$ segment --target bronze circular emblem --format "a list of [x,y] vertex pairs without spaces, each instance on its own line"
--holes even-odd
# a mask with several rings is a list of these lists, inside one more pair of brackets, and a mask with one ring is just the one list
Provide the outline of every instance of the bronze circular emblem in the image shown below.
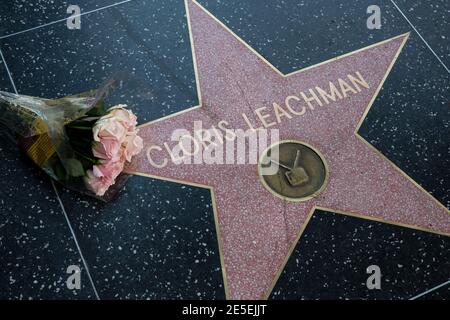
[[323,191],[326,186],[328,178],[328,168],[324,158],[317,150],[303,142],[292,140],[285,140],[272,145],[263,152],[258,165],[258,172],[264,186],[273,194],[281,198],[292,201],[306,201],[316,196]]

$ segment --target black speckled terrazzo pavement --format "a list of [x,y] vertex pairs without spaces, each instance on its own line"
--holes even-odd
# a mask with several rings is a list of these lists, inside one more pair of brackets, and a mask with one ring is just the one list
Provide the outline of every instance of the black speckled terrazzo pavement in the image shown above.
[[[225,291],[210,190],[136,176],[131,177],[115,202],[104,204],[57,187],[57,194],[49,179],[1,138],[0,229],[0,299],[225,299]],[[450,207],[450,108],[450,76],[447,68],[450,64],[450,3],[444,0],[422,1],[380,1],[382,24],[381,30],[368,30],[366,9],[373,1],[296,1],[212,0],[199,2],[282,72],[288,73],[407,32],[411,34],[359,132],[368,141],[445,206]],[[107,98],[109,104],[128,103],[142,124],[198,104],[194,69],[184,4],[181,0],[159,1],[78,0],[83,13],[80,30],[68,30],[64,21],[51,23],[67,16],[68,1],[33,1],[13,0],[0,5],[0,48],[5,61],[0,59],[0,90],[22,93],[51,98],[82,92],[97,87],[110,78],[124,78],[123,84]],[[414,297],[450,279],[450,239],[446,236],[365,219],[317,210],[309,222],[270,295],[271,299],[405,299]],[[365,285],[367,277],[366,267],[372,264],[380,265],[382,273],[382,289],[369,291]],[[68,265],[81,267],[81,290],[67,289]],[[420,297],[420,299],[450,299],[449,284]],[[410,22],[427,42],[428,47],[412,27]]]
[[[272,299],[406,299],[414,297],[423,292],[423,288],[432,288],[449,280],[445,270],[450,269],[450,238],[416,230],[320,210],[316,210],[307,226],[271,295]],[[382,280],[381,290],[369,290],[366,285],[367,278],[366,267],[376,265],[380,267]],[[448,290],[434,291],[434,298],[449,299]]]
[[209,190],[185,186],[178,187],[174,195],[174,190],[177,186],[172,183],[163,183],[143,177],[134,177],[121,192],[119,198],[112,203],[94,202],[90,199],[66,191],[60,193],[66,210],[75,229],[82,250],[89,262],[91,276],[95,279],[98,292],[103,299],[225,299],[212,207]]
[[[0,200],[1,206],[0,239],[0,252],[2,271],[0,279],[0,299],[88,299],[95,298],[94,292],[86,273],[72,236],[48,177],[34,168],[31,162],[12,148],[2,138],[0,150],[2,155],[1,167],[2,177],[0,183],[2,192]],[[71,265],[80,266],[82,276],[81,281],[82,286],[80,290],[70,290],[66,287],[67,269]]]

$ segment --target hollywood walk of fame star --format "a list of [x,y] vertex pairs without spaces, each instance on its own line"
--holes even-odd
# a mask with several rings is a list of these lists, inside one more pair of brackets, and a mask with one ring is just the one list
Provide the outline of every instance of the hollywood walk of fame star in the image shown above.
[[[255,299],[267,297],[286,261],[315,208],[325,208],[330,211],[352,213],[391,223],[444,234],[450,234],[450,216],[447,209],[358,135],[357,131],[406,41],[409,34],[401,35],[345,55],[287,75],[281,73],[196,2],[188,0],[186,6],[200,105],[144,125],[139,129],[146,148],[156,145],[162,146],[171,139],[172,131],[181,128],[192,129],[194,121],[202,121],[203,126],[214,126],[223,119],[233,128],[248,128],[249,122],[256,126],[265,125],[255,110],[264,106],[272,106],[274,101],[282,105],[288,96],[302,97],[301,93],[307,93],[310,98],[312,93],[309,89],[318,87],[330,90],[330,84],[344,78],[350,83],[348,75],[361,75],[360,84],[366,82],[357,91],[355,84],[346,97],[326,104],[323,98],[321,107],[317,100],[311,100],[312,107],[301,115],[270,122],[271,127],[279,130],[280,140],[300,140],[320,151],[328,165],[329,171],[328,183],[321,193],[306,201],[294,202],[273,195],[262,185],[256,164],[217,165],[209,164],[175,164],[169,161],[165,167],[157,168],[149,163],[146,152],[142,152],[127,170],[131,173],[210,188],[213,202],[227,297],[237,299]],[[160,148],[155,151],[155,158],[160,161],[167,154]],[[275,119],[276,115],[266,110],[262,120]],[[296,107],[309,104],[304,99],[297,102]]]

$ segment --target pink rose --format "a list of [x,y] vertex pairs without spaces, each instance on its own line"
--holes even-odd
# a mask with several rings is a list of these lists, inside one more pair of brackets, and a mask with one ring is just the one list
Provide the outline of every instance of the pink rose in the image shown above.
[[111,182],[107,181],[104,179],[97,177],[93,174],[93,170],[88,170],[86,175],[84,179],[85,179],[85,183],[87,187],[97,195],[102,197],[107,190],[112,184]]
[[122,172],[124,164],[120,161],[112,162],[114,161],[110,161],[99,165],[94,165],[92,170],[88,170],[86,175],[85,181],[89,188],[99,196],[104,195],[108,188],[115,183],[115,180],[120,173]]
[[126,135],[125,142],[124,154],[127,161],[130,162],[132,157],[138,154],[143,148],[143,142],[142,138],[137,135],[137,129],[136,131]]
[[101,117],[95,124],[93,128],[93,136],[95,141],[101,141],[101,139],[109,138],[113,138],[120,142],[122,142],[127,132],[127,128],[124,127],[121,122],[117,121],[114,117]]
[[88,170],[85,179],[87,187],[101,197],[110,186],[114,184],[116,178],[123,170],[125,161],[131,161],[133,156],[139,153],[143,148],[143,140],[138,135],[136,116],[130,111],[124,108],[127,105],[118,105],[109,109],[107,114],[100,118],[95,124],[93,128],[93,135],[94,141],[92,151],[94,156],[100,160],[100,164],[93,166],[92,170]]
[[136,127],[137,123],[137,119],[135,115],[130,111],[126,109],[127,105],[121,104],[117,105],[108,109],[108,114],[105,116],[109,118],[114,118],[119,122],[128,130],[133,129]]
[[100,138],[100,142],[94,142],[94,146],[92,150],[95,157],[106,160],[117,161],[121,158],[122,154],[121,149],[121,143],[117,139],[113,138]]
[[124,165],[123,161],[107,161],[107,162],[96,165],[93,166],[93,172],[96,177],[104,178],[107,180],[115,180],[116,177],[120,174],[123,169]]

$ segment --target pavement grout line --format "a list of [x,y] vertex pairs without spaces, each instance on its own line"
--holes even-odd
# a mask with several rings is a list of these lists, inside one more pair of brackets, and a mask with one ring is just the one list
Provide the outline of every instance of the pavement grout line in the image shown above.
[[[16,32],[9,34],[1,36],[0,35],[0,40],[21,34],[31,31],[46,27],[54,24],[66,21],[68,17],[60,19],[59,19],[45,24],[34,27]],[[90,14],[95,12],[104,10],[113,7],[133,1],[134,0],[125,0],[120,2],[109,5],[95,9],[81,13],[77,15],[73,15],[69,18],[81,17],[81,16]]]
[[56,188],[55,182],[51,178],[51,182],[59,203],[63,212],[65,218],[75,243],[85,269],[86,269],[87,274],[97,300],[101,300],[92,278],[88,265],[82,253],[81,247],[80,247],[76,236],[69,219],[61,198],[60,197],[58,192]]
[[8,76],[13,87],[15,93],[18,94],[18,92],[16,87],[15,82],[14,82],[11,74],[2,52],[1,47],[0,49],[0,56],[2,60],[4,66],[5,66]]
[[[88,265],[83,255],[77,239],[69,219],[62,201],[57,190],[53,179],[49,177],[54,191],[66,221],[72,236],[85,269],[86,269],[87,274],[97,300],[100,300],[98,293],[92,278],[89,270]],[[5,59],[4,58],[1,48],[0,49],[0,56],[7,72],[15,93],[18,94],[18,92],[11,74]]]
[[[416,28],[399,7],[394,0],[390,0],[391,2],[405,19],[429,49],[444,68],[450,75],[450,71],[445,64],[428,43],[419,32]],[[67,20],[67,18],[63,18],[48,23],[31,28],[12,33],[6,35],[0,36],[0,40],[4,39],[38,29],[58,23],[63,22]],[[109,5],[88,11],[78,14],[80,15],[74,15],[70,17],[72,18],[90,14],[95,12],[104,10],[113,7],[133,1],[134,0],[126,0]]]
[[450,284],[450,280],[449,280],[445,282],[428,290],[413,297],[408,300],[415,300],[429,293],[447,285],[448,284]]
[[450,74],[450,70],[448,68],[445,64],[435,52],[432,48],[419,32],[416,28],[408,18],[394,1],[395,0],[390,0],[391,2],[405,19],[408,23],[413,29],[425,44],[428,48],[430,50],[447,72],[448,73]]

